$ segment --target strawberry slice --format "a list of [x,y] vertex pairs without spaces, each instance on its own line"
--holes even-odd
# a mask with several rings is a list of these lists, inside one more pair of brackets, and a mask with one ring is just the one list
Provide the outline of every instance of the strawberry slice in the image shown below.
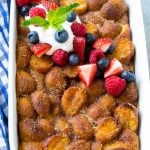
[[44,43],[37,43],[39,44],[35,44],[31,47],[31,51],[33,51],[35,55],[38,55],[36,56],[40,57],[44,54],[51,49],[52,46],[50,44]]
[[93,48],[97,49],[101,49],[105,54],[109,48],[113,43],[112,39],[108,38],[102,38],[97,40],[96,40],[94,44],[93,43]]
[[55,10],[59,7],[55,4],[57,3],[46,1],[48,0],[41,0],[41,4],[48,10]]
[[121,61],[119,61],[115,58],[113,58],[110,62],[110,64],[104,73],[104,78],[106,78],[110,76],[117,75],[119,75],[123,70],[122,64],[119,62]]
[[73,41],[73,45],[74,51],[79,57],[81,62],[84,62],[84,59],[85,55],[84,57],[85,51],[85,45],[86,41],[84,37],[75,37]]
[[97,70],[97,65],[95,64],[90,64],[86,65],[78,66],[77,70],[80,78],[82,81],[86,86],[86,87],[90,87],[90,86],[92,83],[95,77]]

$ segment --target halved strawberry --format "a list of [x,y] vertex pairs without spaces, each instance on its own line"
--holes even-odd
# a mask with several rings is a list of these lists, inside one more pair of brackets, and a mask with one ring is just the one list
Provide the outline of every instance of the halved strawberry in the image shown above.
[[93,48],[97,49],[101,49],[104,53],[107,52],[107,51],[109,48],[113,43],[112,39],[108,38],[103,38],[96,40],[94,44],[93,43]]
[[73,44],[74,51],[79,57],[81,62],[84,62],[85,52],[85,45],[86,41],[84,37],[74,37]]
[[57,3],[46,1],[48,0],[41,0],[41,4],[48,10],[55,10],[59,7],[55,4]]
[[97,70],[97,65],[95,64],[88,64],[86,65],[78,66],[78,68],[77,68],[79,76],[82,81],[86,86],[86,87],[90,87],[90,86],[92,83],[95,77]]
[[38,56],[39,57],[40,57],[44,54],[51,49],[52,46],[50,44],[44,43],[40,43],[32,45],[31,50],[32,52],[33,50],[34,54]]
[[106,78],[110,76],[117,75],[118,75],[123,71],[123,67],[121,63],[120,64],[120,60],[119,62],[116,58],[113,58],[110,62],[110,64],[104,73],[104,78]]

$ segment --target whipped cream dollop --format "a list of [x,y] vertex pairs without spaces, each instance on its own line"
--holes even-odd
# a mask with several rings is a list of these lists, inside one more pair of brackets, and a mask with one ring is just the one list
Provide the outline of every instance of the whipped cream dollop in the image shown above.
[[[67,52],[68,52],[68,53],[73,51],[73,41],[74,37],[73,33],[71,29],[71,25],[72,23],[67,21],[67,19],[62,25],[64,30],[65,29],[68,33],[68,39],[67,41],[63,43],[59,43],[59,42],[55,40],[55,34],[57,30],[58,29],[55,29],[51,27],[50,27],[47,29],[42,28],[42,27],[31,25],[29,26],[29,30],[32,31],[36,31],[38,33],[39,37],[40,44],[41,43],[47,43],[51,45],[53,47],[45,54],[50,55],[51,55],[58,49],[62,49]],[[44,6],[41,4],[40,4],[35,7],[39,7],[45,9],[46,13],[48,13]],[[80,20],[78,16],[77,16],[75,21],[80,23]],[[26,16],[25,19],[30,19],[30,17],[28,16]]]

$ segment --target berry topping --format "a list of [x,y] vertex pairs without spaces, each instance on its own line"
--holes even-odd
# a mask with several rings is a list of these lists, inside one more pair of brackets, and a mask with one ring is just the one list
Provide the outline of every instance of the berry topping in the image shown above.
[[85,47],[85,38],[83,37],[74,37],[73,44],[74,51],[79,57],[82,62],[84,61]]
[[28,5],[30,1],[31,0],[16,0],[17,4],[18,7],[22,7]]
[[85,37],[86,39],[86,44],[91,46],[91,45],[95,42],[96,38],[92,33],[87,33]]
[[55,40],[59,42],[59,43],[63,43],[67,41],[69,36],[67,31],[65,30],[58,30],[55,34]]
[[110,76],[117,75],[119,75],[123,70],[122,64],[116,59],[114,57],[110,62],[110,64],[104,73],[104,77],[106,78]]
[[31,47],[31,51],[33,51],[35,55],[38,55],[36,56],[40,57],[44,54],[51,49],[51,45],[46,43],[37,43],[39,44],[35,44]]
[[126,86],[126,81],[125,80],[120,78],[116,76],[110,76],[112,77],[108,77],[105,81],[105,87],[107,91],[107,93],[115,97],[117,97],[121,95],[124,90]]
[[69,64],[72,65],[78,65],[80,62],[80,60],[77,54],[72,53],[72,54],[69,55]]
[[28,35],[29,42],[33,44],[35,44],[39,43],[39,36],[37,32],[35,31],[31,31]]
[[39,16],[43,18],[46,18],[46,13],[44,9],[42,8],[36,7],[32,7],[29,12],[30,19],[31,18],[37,16]]
[[38,4],[42,1],[40,0],[30,0],[30,3],[34,5],[31,6],[35,5],[35,7],[37,3]]
[[113,43],[112,39],[108,38],[103,38],[96,40],[97,41],[93,44],[93,48],[98,49],[100,49],[105,53],[109,50],[110,46],[114,44]]
[[97,63],[97,61],[105,57],[105,56],[101,50],[92,50],[90,53],[89,58],[89,62],[92,63]]
[[29,6],[23,6],[20,10],[20,14],[23,16],[28,16],[29,14]]
[[104,77],[104,73],[101,71],[97,70],[95,78],[98,79],[103,79]]
[[76,13],[74,12],[72,12],[68,14],[67,19],[68,22],[72,22],[76,20]]
[[103,71],[109,66],[109,60],[107,58],[104,58],[100,59],[97,63],[98,70]]
[[85,25],[77,22],[73,22],[75,23],[72,23],[71,27],[72,31],[75,36],[84,37],[86,33],[87,32],[86,27]]
[[59,7],[55,4],[57,3],[50,2],[46,0],[41,0],[41,4],[48,10],[55,10]]
[[86,86],[86,87],[90,87],[90,85],[91,85],[93,80],[94,80],[97,70],[97,65],[95,64],[90,64],[86,65],[78,66],[78,72],[79,76],[82,81]]
[[115,45],[113,43],[108,49],[106,53],[107,54],[112,54],[112,53],[115,49]]
[[65,51],[61,49],[59,49],[55,51],[52,56],[52,59],[54,63],[60,66],[65,66],[67,64],[68,60],[68,53]]
[[121,74],[121,78],[125,79],[127,82],[134,82],[135,80],[135,74],[133,72],[129,71],[123,71]]

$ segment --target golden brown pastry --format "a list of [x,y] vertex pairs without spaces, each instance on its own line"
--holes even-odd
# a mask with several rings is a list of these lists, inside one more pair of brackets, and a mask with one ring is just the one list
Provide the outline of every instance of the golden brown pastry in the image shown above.
[[39,115],[45,117],[43,116],[48,116],[48,115],[50,112],[50,105],[51,107],[50,99],[46,93],[42,90],[39,90],[35,91],[35,92],[31,94],[31,100],[33,108],[34,108]]
[[47,56],[45,55],[41,57],[40,58],[35,55],[32,55],[30,62],[30,68],[35,71],[41,73],[47,73],[53,65],[53,63],[51,59]]
[[43,146],[44,144],[44,150],[48,150],[46,149],[51,150],[66,150],[66,149],[69,144],[70,139],[65,135],[57,134],[53,136],[52,136],[49,138],[45,140]]
[[94,131],[92,126],[87,117],[83,115],[77,115],[73,117],[70,121],[72,125],[73,129],[73,131],[75,135],[78,139],[84,139],[86,140],[91,139],[94,134]]
[[87,0],[87,2],[88,10],[92,11],[99,10],[103,4],[107,2],[109,0]]
[[113,39],[119,35],[121,31],[122,28],[120,24],[115,22],[111,20],[106,20],[101,28],[101,31],[100,29],[102,37],[106,38],[110,38]]
[[17,103],[18,105],[17,104],[18,112],[20,119],[29,118],[35,118],[36,117],[36,113],[32,106],[31,102],[31,98],[28,96],[24,97],[21,97],[19,98]]
[[111,117],[107,117],[102,119],[101,119],[97,127],[96,126],[95,134],[96,140],[101,142],[102,143],[106,143],[117,137],[121,130],[121,125],[119,121],[115,118]]
[[85,140],[76,140],[72,142],[72,144],[71,142],[67,148],[69,150],[84,150],[82,149],[86,150],[90,150],[90,143]]
[[17,49],[16,57],[16,61],[18,70],[25,69],[27,67],[28,67],[32,53],[29,46],[28,46],[26,41],[22,40],[20,40],[17,42],[17,46],[16,51]]
[[77,87],[71,87],[69,88],[65,91],[63,97],[62,95],[61,103],[63,110],[66,115],[72,116],[78,113],[81,108],[85,103],[87,99],[87,96],[85,88],[79,87],[75,86]]
[[48,90],[51,94],[56,94],[60,95],[63,94],[64,91],[67,86],[67,83],[65,77],[61,68],[57,67],[54,67],[46,74],[45,79],[45,85]]
[[30,75],[32,74],[30,74],[25,71],[22,70],[17,72],[16,81],[17,94],[20,96],[21,96],[32,93],[35,89],[36,86],[34,78]]
[[114,114],[114,116],[119,120],[121,124],[123,129],[131,129],[132,131],[136,131],[138,127],[138,115],[137,108],[133,105],[129,103],[124,103],[120,105],[115,109]]

